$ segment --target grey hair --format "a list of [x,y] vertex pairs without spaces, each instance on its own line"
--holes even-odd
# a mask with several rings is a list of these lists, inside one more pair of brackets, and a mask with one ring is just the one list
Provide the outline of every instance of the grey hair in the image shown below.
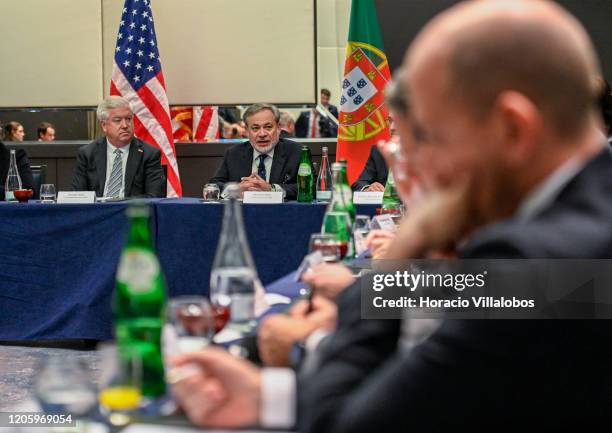
[[403,90],[402,81],[405,77],[405,70],[401,68],[396,71],[392,80],[387,85],[385,95],[388,106],[394,111],[404,115],[408,114],[410,107],[408,97]]
[[246,110],[243,115],[243,120],[247,125],[247,119],[253,115],[261,111],[266,110],[270,110],[273,114],[277,125],[280,121],[280,113],[278,109],[275,105],[271,104],[261,103],[255,103]]
[[295,120],[292,114],[286,111],[281,111],[280,114],[280,119],[279,123],[281,127],[286,126],[290,124],[294,124]]
[[131,106],[129,102],[126,98],[119,96],[113,95],[115,96],[109,96],[102,101],[98,106],[96,112],[97,117],[98,121],[104,121],[108,120],[109,115],[108,110],[113,108],[126,107],[130,108],[132,110]]

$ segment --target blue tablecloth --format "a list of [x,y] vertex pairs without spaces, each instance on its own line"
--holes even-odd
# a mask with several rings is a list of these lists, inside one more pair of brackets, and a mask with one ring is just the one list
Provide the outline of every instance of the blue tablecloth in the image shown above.
[[[118,259],[127,235],[126,202],[83,205],[9,204],[1,202],[0,207],[0,340],[108,339],[112,336],[111,301]],[[208,294],[210,271],[221,227],[223,206],[219,204],[205,204],[196,199],[152,199],[152,233],[168,285],[169,297],[184,294]],[[319,231],[325,205],[289,203],[274,205],[243,205],[243,211],[248,238],[261,280],[266,285],[296,269],[306,252],[310,233]],[[359,206],[358,212],[370,215],[374,213],[375,206]]]

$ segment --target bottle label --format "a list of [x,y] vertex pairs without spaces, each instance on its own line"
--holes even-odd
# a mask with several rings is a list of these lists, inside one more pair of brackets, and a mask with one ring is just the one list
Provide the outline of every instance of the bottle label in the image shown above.
[[136,294],[144,294],[153,291],[155,284],[155,278],[159,275],[160,269],[159,263],[154,254],[148,251],[141,249],[132,248],[127,250],[122,254],[117,274],[117,281],[125,284],[130,292]]
[[312,172],[311,169],[310,165],[306,163],[302,163],[299,165],[298,172],[298,176],[306,176],[311,175]]
[[316,192],[316,196],[318,200],[327,200],[331,199],[332,192],[330,191],[317,190]]
[[8,201],[13,201],[15,200],[14,193],[13,191],[6,191],[5,196],[5,200]]

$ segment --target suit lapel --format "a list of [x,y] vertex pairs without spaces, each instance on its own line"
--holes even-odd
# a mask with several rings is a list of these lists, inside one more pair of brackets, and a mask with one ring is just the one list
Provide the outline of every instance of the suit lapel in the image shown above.
[[272,164],[271,171],[269,179],[269,183],[274,184],[281,184],[285,183],[281,177],[285,163],[286,156],[285,153],[285,144],[283,140],[279,140],[274,150],[274,154]]
[[133,139],[130,145],[127,163],[126,167],[125,180],[125,197],[129,197],[131,194],[131,190],[134,177],[142,159],[143,153],[144,152],[140,143]]
[[106,180],[107,151],[107,145],[106,138],[104,138],[100,141],[99,141],[96,147],[94,156],[97,175],[98,184],[94,188],[96,191],[98,196],[103,196]]

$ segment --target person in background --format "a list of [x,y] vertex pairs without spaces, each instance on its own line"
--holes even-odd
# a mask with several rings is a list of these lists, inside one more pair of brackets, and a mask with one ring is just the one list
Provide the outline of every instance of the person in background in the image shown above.
[[286,111],[280,111],[280,120],[279,122],[281,130],[280,135],[281,138],[291,138],[295,137],[295,120],[292,114]]
[[37,129],[38,141],[55,141],[55,129],[54,125],[48,122],[41,122]]
[[23,125],[15,121],[11,121],[6,124],[4,130],[6,142],[7,141],[23,142],[25,135]]
[[72,191],[95,191],[98,197],[122,198],[133,197],[162,197],[164,176],[161,164],[161,154],[160,150],[134,136],[133,114],[129,101],[121,96],[109,96],[98,105],[96,114],[105,136],[79,148],[72,183]]
[[[26,152],[22,149],[16,149],[16,159],[17,167],[22,183],[22,189],[33,189],[33,177],[29,161]],[[10,151],[5,144],[0,141],[0,201],[5,200],[5,186],[10,164]],[[0,139],[2,138],[2,134],[0,132]]]
[[[326,113],[321,113],[315,106],[309,110],[301,112],[296,122],[295,131],[296,137],[309,138],[334,138],[337,136],[338,128],[336,124],[332,121]],[[329,103],[331,92],[327,89],[322,89],[320,96],[320,104],[333,116],[337,119],[338,115],[337,107]]]
[[275,105],[258,103],[250,106],[243,115],[249,140],[237,144],[226,150],[222,164],[208,183],[216,183],[222,192],[227,182],[239,182],[241,191],[279,191],[284,193],[286,199],[291,200],[297,198],[297,173],[301,151],[301,146],[296,142],[280,137],[280,113]]

